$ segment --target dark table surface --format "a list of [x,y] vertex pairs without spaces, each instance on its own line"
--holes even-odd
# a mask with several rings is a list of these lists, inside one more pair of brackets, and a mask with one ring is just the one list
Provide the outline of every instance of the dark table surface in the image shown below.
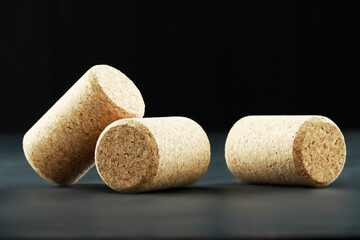
[[188,187],[146,193],[127,195],[114,192],[103,183],[93,167],[76,185],[68,187],[55,186],[39,177],[32,169],[23,155],[21,143],[22,135],[0,135],[0,238],[63,238],[81,238],[85,239],[110,238],[140,238],[144,237],[157,238],[284,238],[331,237],[360,238],[360,130],[348,130],[344,131],[347,147],[347,162],[341,175],[333,184],[325,188],[316,188],[285,186],[270,186],[245,184],[233,177],[226,167],[224,155],[224,148],[226,133],[209,133],[212,153],[209,169],[199,181]]

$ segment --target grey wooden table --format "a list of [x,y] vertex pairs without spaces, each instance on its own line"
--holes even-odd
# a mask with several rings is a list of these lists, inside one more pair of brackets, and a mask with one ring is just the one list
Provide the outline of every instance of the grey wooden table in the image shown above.
[[61,187],[50,184],[38,176],[28,164],[23,154],[21,145],[22,135],[0,135],[0,238],[30,239],[49,238],[91,239],[146,238],[286,238],[328,237],[360,238],[360,130],[348,130],[344,132],[347,145],[347,161],[344,169],[338,180],[326,188],[315,188],[284,186],[270,186],[245,184],[234,178],[226,168],[224,153],[225,133],[209,133],[212,150],[211,162],[207,172],[200,181],[188,187],[155,192],[127,195],[114,192],[102,183],[94,168],[76,184],[70,187]]

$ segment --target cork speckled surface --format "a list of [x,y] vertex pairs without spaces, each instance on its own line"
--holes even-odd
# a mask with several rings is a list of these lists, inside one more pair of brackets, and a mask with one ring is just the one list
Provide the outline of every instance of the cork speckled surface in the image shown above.
[[103,132],[99,138],[96,148],[95,159],[96,157],[96,166],[101,177],[108,186],[119,192],[130,193],[162,189],[189,185],[198,180],[206,172],[210,159],[210,145],[206,134],[200,126],[192,120],[184,117],[163,117],[161,118],[147,118],[127,119],[119,120],[109,125]]
[[88,70],[38,121],[34,125],[25,135],[23,139],[23,150],[28,161],[33,168],[40,176],[53,183],[67,185],[75,182],[93,166],[94,162],[94,152],[97,139],[104,128],[113,121],[123,118],[134,117],[143,117],[145,106],[140,92],[131,80],[118,70],[112,67],[105,65],[96,65]]
[[320,116],[249,116],[241,119],[233,126],[228,135],[225,147],[225,155],[227,164],[231,172],[242,181],[252,183],[275,184],[289,184],[313,186],[324,186],[328,185],[338,177],[342,170],[345,163],[346,150],[344,138],[339,128],[330,119]]

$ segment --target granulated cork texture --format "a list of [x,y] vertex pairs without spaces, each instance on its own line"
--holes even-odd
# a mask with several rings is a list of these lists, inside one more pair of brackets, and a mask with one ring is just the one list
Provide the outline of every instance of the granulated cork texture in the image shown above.
[[161,118],[141,118],[125,119],[119,120],[111,124],[101,133],[96,146],[95,156],[97,169],[101,177],[107,185],[118,192],[131,193],[163,189],[184,186],[194,183],[204,174],[208,167],[210,159],[210,145],[206,134],[201,127],[197,123],[190,119],[182,117],[163,117]]
[[344,138],[340,130],[333,121],[323,116],[249,116],[241,119],[233,126],[228,135],[225,147],[225,155],[227,164],[231,172],[242,181],[250,183],[277,184],[289,184],[311,186],[326,186],[333,182],[340,174],[345,164],[346,150]]
[[105,65],[96,65],[87,71],[37,122],[25,135],[23,141],[23,148],[27,159],[30,164],[39,175],[49,181],[54,183],[67,185],[75,182],[93,166],[94,162],[94,152],[97,139],[104,128],[113,121],[123,118],[136,117],[143,117],[145,106],[141,94],[132,81],[115,68]]

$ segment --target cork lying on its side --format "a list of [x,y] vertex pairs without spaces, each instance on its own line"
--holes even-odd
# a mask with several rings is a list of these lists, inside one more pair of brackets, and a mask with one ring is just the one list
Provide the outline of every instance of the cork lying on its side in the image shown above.
[[94,162],[94,153],[96,142],[100,134],[105,127],[112,122],[121,118],[140,117],[144,116],[144,110],[145,106],[141,94],[133,82],[117,69],[106,65],[96,65],[87,71],[37,122],[25,135],[23,141],[23,148],[27,159],[30,164],[38,174],[47,180],[54,183],[67,185],[75,182],[93,166]]
[[204,174],[208,167],[210,159],[210,145],[206,134],[201,127],[197,123],[190,119],[182,117],[164,117],[160,118],[143,118],[125,119],[119,120],[109,125],[101,134],[96,145],[95,158],[96,166],[100,176],[107,185],[118,192],[128,193],[132,193],[176,187],[192,184],[196,181]]
[[228,135],[225,147],[225,156],[228,167],[233,174],[244,182],[252,183],[275,184],[290,184],[312,186],[326,186],[333,182],[340,174],[345,163],[346,149],[344,138],[339,128],[330,119],[320,116],[249,116],[241,119],[233,126]]

